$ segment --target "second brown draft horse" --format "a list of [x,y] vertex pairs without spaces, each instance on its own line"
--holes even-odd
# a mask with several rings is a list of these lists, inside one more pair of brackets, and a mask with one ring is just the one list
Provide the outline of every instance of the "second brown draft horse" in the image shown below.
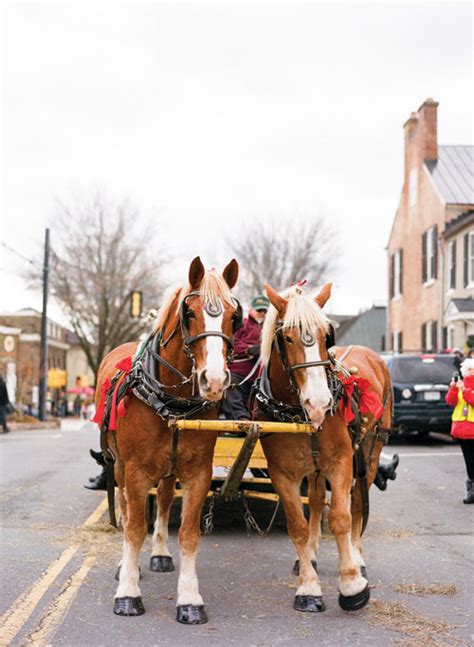
[[[327,284],[314,299],[306,295],[298,285],[279,295],[270,285],[265,288],[272,305],[265,320],[262,338],[263,380],[266,384],[266,394],[271,394],[270,405],[260,409],[259,418],[266,419],[273,403],[283,411],[300,411],[314,426],[315,434],[268,434],[261,439],[273,485],[280,496],[286,513],[288,532],[295,546],[299,562],[299,577],[294,606],[299,611],[317,612],[325,609],[315,561],[319,538],[319,529],[325,494],[325,479],[330,483],[331,495],[329,526],[336,539],[339,556],[339,605],[347,611],[361,609],[369,601],[369,590],[360,538],[362,527],[362,501],[360,489],[357,483],[351,495],[354,477],[353,461],[355,449],[343,404],[335,403],[330,383],[336,372],[334,359],[348,352],[343,348],[332,348],[333,359],[328,353],[328,347],[332,346],[330,322],[321,310],[331,295],[331,285]],[[375,414],[367,412],[364,417],[363,437],[358,438],[369,461],[368,468],[368,486],[374,479],[383,442],[380,429],[391,430],[392,388],[389,372],[383,360],[370,349],[356,346],[350,349],[350,365],[357,365],[360,384],[367,388],[367,396],[385,405]],[[311,516],[309,524],[304,515],[300,497],[300,486],[304,477],[308,478]]]

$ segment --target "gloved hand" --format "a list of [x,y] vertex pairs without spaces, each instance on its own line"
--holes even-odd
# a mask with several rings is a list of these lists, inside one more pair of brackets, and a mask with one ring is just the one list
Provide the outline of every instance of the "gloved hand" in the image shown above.
[[246,355],[251,358],[257,358],[260,354],[260,344],[252,346],[250,346],[246,351]]

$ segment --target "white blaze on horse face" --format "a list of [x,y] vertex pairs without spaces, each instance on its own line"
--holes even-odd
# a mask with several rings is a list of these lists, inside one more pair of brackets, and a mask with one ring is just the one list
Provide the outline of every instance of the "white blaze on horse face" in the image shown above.
[[[321,425],[325,414],[331,402],[331,394],[328,387],[326,372],[323,366],[305,368],[306,380],[304,385],[301,389],[301,401],[311,420],[316,425]],[[305,363],[321,361],[318,342],[311,346],[305,346]]]
[[[198,381],[202,396],[211,399],[220,399],[225,388],[227,388],[230,378],[229,372],[226,366],[224,354],[224,339],[219,336],[211,335],[205,338],[206,356],[206,365],[202,370]],[[223,314],[216,316],[211,316],[204,309],[205,328],[205,332],[222,332]]]

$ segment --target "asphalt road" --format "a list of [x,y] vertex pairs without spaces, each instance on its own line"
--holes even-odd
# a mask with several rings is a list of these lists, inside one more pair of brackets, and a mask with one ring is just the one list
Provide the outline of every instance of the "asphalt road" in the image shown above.
[[[409,440],[387,448],[387,454],[397,450],[401,457],[398,477],[384,494],[374,488],[371,493],[371,517],[364,541],[371,589],[371,603],[363,611],[347,615],[337,605],[337,553],[334,539],[328,535],[323,539],[319,557],[320,573],[327,612],[319,614],[302,614],[291,609],[296,581],[290,573],[295,553],[283,527],[277,527],[268,538],[247,537],[240,515],[220,511],[218,527],[202,540],[197,569],[210,623],[198,627],[178,625],[175,619],[177,573],[158,574],[148,571],[150,537],[142,553],[142,592],[147,614],[136,618],[115,617],[112,612],[115,567],[121,552],[121,534],[107,526],[102,494],[85,491],[81,485],[98,470],[87,454],[88,447],[97,447],[98,439],[89,427],[72,420],[60,430],[16,432],[0,437],[2,534],[1,556],[0,645],[136,646],[169,645],[245,645],[265,646],[293,643],[299,645],[444,645],[471,644],[474,633],[472,615],[474,506],[463,505],[465,473],[460,449],[447,439]],[[179,562],[176,525],[171,530],[171,547],[176,563]],[[265,523],[269,510],[258,507],[261,523]]]

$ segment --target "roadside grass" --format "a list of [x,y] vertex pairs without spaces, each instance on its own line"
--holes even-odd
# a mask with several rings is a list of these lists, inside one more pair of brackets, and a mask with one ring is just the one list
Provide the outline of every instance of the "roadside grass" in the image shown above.
[[403,602],[385,602],[374,600],[367,609],[367,620],[369,625],[383,627],[403,635],[393,643],[405,647],[453,647],[460,646],[466,643],[454,637],[453,632],[456,627],[445,622],[435,620],[409,610]]
[[431,585],[423,585],[417,581],[412,583],[400,583],[394,587],[394,591],[400,593],[418,596],[440,595],[441,596],[454,596],[458,594],[458,590],[455,584],[440,584],[436,583]]

